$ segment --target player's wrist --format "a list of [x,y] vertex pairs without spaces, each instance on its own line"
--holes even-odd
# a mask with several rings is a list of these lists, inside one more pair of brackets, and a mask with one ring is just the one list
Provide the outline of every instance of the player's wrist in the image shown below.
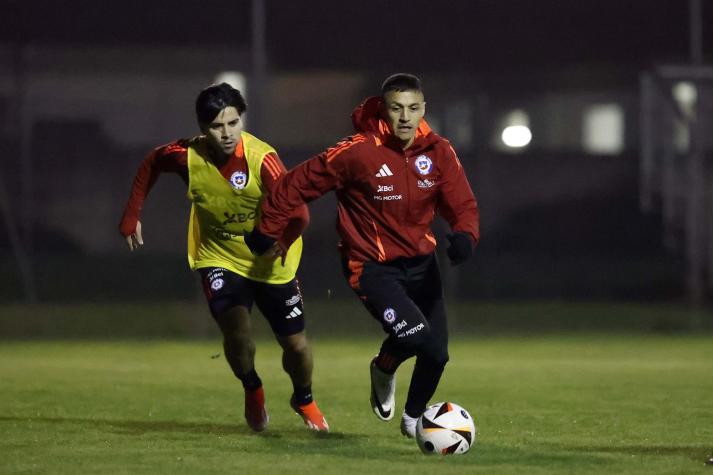
[[244,239],[247,246],[253,254],[259,256],[264,254],[267,250],[271,248],[276,241],[277,240],[262,233],[256,227],[248,233],[244,234]]

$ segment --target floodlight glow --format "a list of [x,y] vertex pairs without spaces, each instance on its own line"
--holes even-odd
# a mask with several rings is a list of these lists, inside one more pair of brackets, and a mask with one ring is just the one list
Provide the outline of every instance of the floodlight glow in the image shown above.
[[685,115],[690,118],[694,116],[696,104],[698,97],[697,89],[695,84],[689,81],[678,81],[672,88],[672,95]]
[[219,84],[224,82],[230,85],[241,92],[243,96],[247,97],[246,90],[246,77],[242,73],[235,71],[223,71],[218,74],[215,78],[215,84]]
[[521,148],[526,146],[532,141],[532,134],[529,128],[524,125],[513,125],[505,128],[502,132],[501,138],[503,143],[507,146],[513,148]]
[[582,129],[582,144],[584,149],[589,153],[595,154],[612,155],[618,154],[622,152],[624,148],[624,112],[621,106],[615,103],[610,103],[606,104],[595,104],[588,107],[584,110]]
[[697,89],[694,83],[687,81],[680,81],[675,84],[672,89],[673,96],[678,103],[684,106],[690,106],[696,103],[697,98]]

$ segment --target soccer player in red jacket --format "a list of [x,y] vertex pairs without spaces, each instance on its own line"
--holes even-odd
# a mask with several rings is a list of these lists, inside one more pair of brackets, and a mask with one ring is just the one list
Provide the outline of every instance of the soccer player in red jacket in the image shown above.
[[369,98],[354,110],[352,117],[356,133],[299,165],[278,180],[271,194],[262,202],[262,217],[245,242],[257,256],[273,248],[294,209],[334,190],[338,201],[338,223],[345,276],[372,316],[380,322],[387,335],[378,354],[370,363],[372,409],[379,419],[389,422],[395,413],[395,372],[402,362],[415,355],[416,360],[401,421],[401,433],[414,438],[416,421],[434,394],[448,359],[446,318],[440,274],[435,254],[436,240],[430,227],[437,211],[450,225],[448,256],[453,265],[469,259],[479,238],[479,214],[477,203],[457,155],[448,141],[431,131],[424,119],[425,103],[420,81],[416,76],[401,73],[390,76],[383,84],[380,96]]

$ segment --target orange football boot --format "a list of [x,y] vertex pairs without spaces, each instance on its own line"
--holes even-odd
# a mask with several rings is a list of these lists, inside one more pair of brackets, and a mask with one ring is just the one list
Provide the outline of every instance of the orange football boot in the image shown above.
[[317,405],[315,401],[313,401],[305,405],[297,405],[293,396],[290,401],[290,405],[295,412],[302,417],[306,426],[311,430],[327,432],[329,431],[329,425]]
[[267,427],[269,420],[269,416],[265,407],[265,398],[263,388],[260,387],[254,390],[245,390],[245,417],[247,422],[251,429],[257,432],[263,431]]

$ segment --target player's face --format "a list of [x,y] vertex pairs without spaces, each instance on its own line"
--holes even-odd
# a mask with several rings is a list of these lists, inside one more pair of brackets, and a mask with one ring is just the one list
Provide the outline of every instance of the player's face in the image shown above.
[[403,148],[407,148],[413,143],[419,123],[425,112],[425,104],[423,92],[414,90],[409,90],[405,91],[388,91],[384,96],[384,117],[392,132],[399,141]]
[[240,135],[243,126],[240,115],[235,107],[229,106],[219,112],[212,122],[203,126],[202,131],[205,134],[214,150],[225,155],[233,155],[240,140]]

